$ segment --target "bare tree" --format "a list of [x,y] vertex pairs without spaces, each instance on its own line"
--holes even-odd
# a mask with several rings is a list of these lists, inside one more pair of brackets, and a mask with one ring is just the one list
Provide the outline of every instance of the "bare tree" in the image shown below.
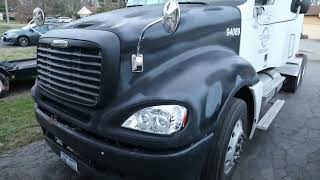
[[93,5],[96,7],[98,7],[97,11],[100,12],[110,11],[111,10],[123,7],[125,7],[127,0],[9,0],[11,4],[11,2],[15,1],[17,5],[15,5],[17,8],[17,12],[16,19],[20,22],[27,22],[31,17],[33,8],[38,7],[42,8],[46,14],[47,15],[51,16],[51,15],[55,16],[59,15],[60,16],[71,16],[72,18],[76,18],[77,16],[77,12],[84,6]]
[[72,16],[74,19],[77,15],[77,13],[83,6],[90,5],[94,2],[91,0],[70,0],[66,1],[62,0],[65,6],[65,14],[69,16]]
[[30,2],[28,3],[24,3],[17,6],[17,8],[16,12],[17,12],[15,16],[15,20],[22,23],[26,23],[32,19],[32,12],[34,8],[34,7]]
[[320,6],[320,0],[311,0],[311,4],[316,6]]

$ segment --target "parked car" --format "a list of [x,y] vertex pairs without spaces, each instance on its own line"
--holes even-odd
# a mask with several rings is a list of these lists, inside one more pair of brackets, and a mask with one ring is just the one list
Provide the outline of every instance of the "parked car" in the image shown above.
[[46,17],[45,20],[46,23],[58,23],[58,19],[55,17]]
[[66,17],[59,17],[58,20],[59,23],[68,23],[72,22],[72,18]]
[[[22,47],[27,46],[33,44],[37,44],[39,40],[40,36],[38,33],[31,29],[30,28],[29,26],[26,26],[20,29],[13,29],[8,31],[3,34],[2,39],[3,41],[7,43],[11,43],[15,45],[24,46]],[[59,25],[60,24],[47,23],[39,26],[38,26],[34,24],[31,24],[31,28],[32,27],[37,31],[41,33],[45,33],[53,29],[56,29]]]

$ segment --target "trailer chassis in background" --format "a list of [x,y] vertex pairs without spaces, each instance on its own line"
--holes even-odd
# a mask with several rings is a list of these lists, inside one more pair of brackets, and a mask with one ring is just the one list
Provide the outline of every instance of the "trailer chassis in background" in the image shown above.
[[25,59],[10,61],[6,61],[0,62],[0,98],[2,98],[6,96],[9,92],[10,88],[10,82],[15,81],[13,80],[26,79],[31,78],[35,76],[37,71],[36,70],[37,65],[36,60],[36,58],[32,58],[30,59]]

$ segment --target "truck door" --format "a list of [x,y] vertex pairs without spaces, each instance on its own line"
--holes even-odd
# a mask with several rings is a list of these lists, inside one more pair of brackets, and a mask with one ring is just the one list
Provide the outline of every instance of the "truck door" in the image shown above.
[[260,46],[257,44],[258,49],[257,51],[258,55],[256,56],[263,59],[263,68],[275,67],[279,67],[281,66],[294,57],[296,51],[298,51],[300,38],[302,30],[303,18],[303,14],[298,16],[290,11],[291,1],[287,0],[256,0],[254,10],[256,30],[257,35],[259,40]]
[[268,62],[271,58],[272,40],[274,34],[273,31],[275,30],[273,25],[264,25],[270,23],[275,20],[274,14],[274,6],[275,0],[254,0],[252,1],[247,1],[243,6],[239,7],[242,13],[242,25],[240,49],[240,56],[248,60],[258,72],[264,69],[268,68]]
[[241,16],[242,20],[241,25],[241,38],[239,55],[250,62],[257,72],[258,72],[270,67],[280,67],[289,61],[294,60],[295,53],[298,52],[303,23],[304,15],[301,14],[298,16],[290,11],[292,0],[247,0],[246,2],[238,6],[241,12]]
[[275,5],[274,7],[275,0],[255,0],[254,13],[254,26],[253,26],[256,38],[257,38],[256,43],[256,56],[259,60],[261,69],[263,69],[268,68],[269,62],[273,55],[272,52],[273,45],[274,41],[273,37],[275,28],[275,25],[268,25],[274,21],[275,21],[276,17],[274,17],[274,13]]

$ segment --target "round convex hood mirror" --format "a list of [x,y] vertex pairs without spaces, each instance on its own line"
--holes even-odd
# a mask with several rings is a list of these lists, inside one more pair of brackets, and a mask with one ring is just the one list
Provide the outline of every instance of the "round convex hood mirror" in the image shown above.
[[163,11],[163,25],[165,30],[169,33],[174,33],[177,29],[179,25],[180,21],[180,10],[179,3],[175,0],[168,0],[165,5]]
[[37,8],[34,9],[33,14],[33,19],[35,24],[38,25],[43,25],[45,20],[45,16],[43,11],[42,9],[37,7]]

